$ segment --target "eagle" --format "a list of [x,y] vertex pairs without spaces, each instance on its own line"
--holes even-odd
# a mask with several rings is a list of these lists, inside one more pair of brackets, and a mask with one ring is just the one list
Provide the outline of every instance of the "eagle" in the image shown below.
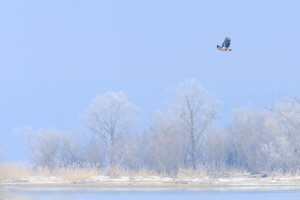
[[227,49],[229,48],[231,39],[228,37],[226,37],[222,45],[222,46],[217,45],[217,48],[222,51],[232,51],[232,49]]

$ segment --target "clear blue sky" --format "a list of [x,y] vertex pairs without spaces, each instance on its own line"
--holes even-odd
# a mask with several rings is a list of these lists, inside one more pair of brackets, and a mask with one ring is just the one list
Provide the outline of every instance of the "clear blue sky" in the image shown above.
[[[78,115],[84,111],[95,97],[109,91],[113,92],[124,91],[131,102],[139,107],[142,119],[155,109],[164,107],[167,99],[166,87],[178,85],[180,81],[192,78],[199,80],[203,86],[224,103],[220,108],[220,121],[230,121],[230,113],[233,108],[250,106],[257,109],[293,94],[300,94],[300,11],[300,1],[259,0],[247,1],[228,0],[202,1],[198,0],[190,1],[160,0],[136,1],[79,1],[75,0],[57,1],[12,1],[1,1],[0,10],[1,33],[0,44],[0,113],[0,148],[8,148],[8,160],[25,160],[24,150],[17,138],[11,133],[15,127],[31,126],[36,130],[40,128],[55,128],[66,131],[79,126]],[[231,37],[232,52],[224,52],[216,50],[216,45],[221,44],[226,36]]]

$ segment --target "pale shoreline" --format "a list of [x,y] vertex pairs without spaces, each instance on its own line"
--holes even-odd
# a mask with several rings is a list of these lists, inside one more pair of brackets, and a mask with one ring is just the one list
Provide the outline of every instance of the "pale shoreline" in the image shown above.
[[69,181],[53,176],[48,177],[31,177],[27,179],[11,179],[1,180],[0,187],[8,189],[18,188],[24,190],[28,189],[35,190],[40,190],[54,189],[63,190],[68,189],[72,190],[76,189],[89,190],[279,190],[300,189],[300,176],[290,177],[275,177],[257,178],[241,177],[219,178],[204,177],[202,178],[191,178],[187,177],[181,178],[177,178],[153,176],[145,178],[143,177],[135,177],[121,176],[118,178],[110,178],[107,176],[96,176],[81,180],[74,181],[74,180]]

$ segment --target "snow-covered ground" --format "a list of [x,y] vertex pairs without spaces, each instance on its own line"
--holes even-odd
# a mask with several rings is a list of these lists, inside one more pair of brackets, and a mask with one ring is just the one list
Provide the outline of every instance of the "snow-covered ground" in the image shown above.
[[83,179],[71,180],[67,180],[63,178],[54,176],[42,177],[33,176],[27,179],[11,179],[1,180],[0,185],[4,186],[7,185],[75,185],[81,186],[87,185],[92,186],[115,187],[130,187],[135,186],[140,187],[186,187],[215,186],[287,186],[300,187],[300,176],[284,177],[267,177],[263,178],[259,177],[251,177],[247,176],[239,177],[221,177],[217,178],[209,177],[196,178],[188,177],[170,177],[148,176],[149,177],[135,176],[130,177],[128,176],[121,176],[117,178],[111,178],[108,176],[92,176],[88,178]]

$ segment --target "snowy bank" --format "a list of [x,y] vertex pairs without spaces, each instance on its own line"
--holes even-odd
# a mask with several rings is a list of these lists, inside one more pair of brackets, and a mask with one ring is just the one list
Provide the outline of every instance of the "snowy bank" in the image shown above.
[[276,190],[278,187],[300,189],[300,176],[286,177],[263,177],[248,176],[244,175],[243,177],[208,177],[208,176],[200,178],[184,177],[167,177],[151,176],[147,177],[137,176],[122,176],[115,178],[111,178],[108,176],[92,176],[88,178],[75,180],[67,180],[60,177],[52,176],[47,177],[39,176],[33,176],[26,179],[9,179],[1,180],[0,186],[12,186],[14,185],[25,186],[89,186],[96,187],[97,189],[118,188],[156,188],[177,188],[175,189],[184,188],[199,189],[207,187],[240,187],[244,189],[249,188],[259,188],[276,186]]

